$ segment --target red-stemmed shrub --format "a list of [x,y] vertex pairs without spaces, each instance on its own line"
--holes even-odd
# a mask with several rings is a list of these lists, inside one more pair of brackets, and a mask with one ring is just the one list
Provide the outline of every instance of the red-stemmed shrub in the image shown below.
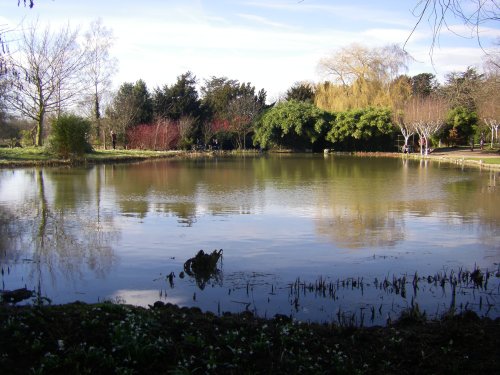
[[180,139],[179,124],[174,121],[163,119],[158,119],[152,124],[144,124],[135,126],[127,131],[128,147],[132,149],[151,150],[169,150],[177,148]]

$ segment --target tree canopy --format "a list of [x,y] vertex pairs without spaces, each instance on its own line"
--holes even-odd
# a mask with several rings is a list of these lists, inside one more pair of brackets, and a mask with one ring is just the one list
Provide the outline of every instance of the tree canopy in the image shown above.
[[292,100],[308,102],[313,103],[315,96],[314,87],[311,83],[297,82],[291,87],[287,91],[285,96],[285,100]]
[[199,118],[201,114],[201,104],[196,87],[196,76],[189,71],[177,77],[177,82],[171,86],[165,85],[161,88],[156,88],[153,94],[153,104],[155,116],[160,117],[165,119],[178,120],[183,117],[188,116],[195,118]]
[[395,80],[402,72],[406,71],[410,56],[398,46],[392,45],[371,48],[358,44],[352,44],[340,49],[330,56],[321,59],[318,65],[318,69],[326,78],[331,80],[318,85],[316,89],[315,102],[322,110],[337,111],[373,106],[391,106],[391,86]]
[[262,105],[265,105],[266,93],[263,89],[256,93],[255,92],[255,87],[248,82],[246,83],[240,83],[238,80],[230,79],[226,77],[214,77],[205,81],[205,85],[201,88],[202,98],[202,102],[209,111],[211,116],[221,119],[228,119],[229,115],[229,107],[231,102],[236,99],[249,96],[253,98]]
[[254,141],[255,144],[263,148],[282,147],[296,149],[301,149],[312,148],[314,145],[326,131],[329,119],[329,114],[310,103],[291,100],[279,103],[264,114],[256,127]]
[[137,125],[151,123],[153,119],[153,107],[151,98],[145,82],[141,79],[134,83],[123,83],[120,87],[107,113],[115,130],[124,133],[127,128]]
[[[325,138],[334,144],[343,148],[365,149],[380,150],[387,146],[385,144],[390,138],[383,140],[379,139],[391,135],[394,131],[391,120],[391,111],[389,108],[377,107],[369,107],[362,109],[356,109],[335,113],[334,119],[331,123],[331,126]],[[367,141],[372,144],[367,145]]]

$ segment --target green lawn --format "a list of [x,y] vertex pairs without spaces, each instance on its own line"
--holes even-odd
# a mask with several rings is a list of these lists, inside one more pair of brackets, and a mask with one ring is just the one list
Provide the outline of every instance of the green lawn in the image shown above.
[[483,164],[500,164],[500,157],[496,157],[498,158],[466,158],[466,160],[478,161],[482,160]]
[[50,160],[56,157],[42,147],[29,147],[21,148],[15,147],[17,148],[0,148],[0,160],[8,160],[24,161],[33,160],[37,161],[46,160]]
[[137,150],[97,150],[92,153],[84,155],[87,160],[107,160],[109,159],[114,160],[118,159],[139,158],[145,158],[164,157],[171,156],[175,155],[179,153],[178,151],[159,151]]
[[[0,164],[13,166],[21,164],[34,163],[34,164],[43,163],[59,163],[70,162],[61,159],[56,155],[52,153],[43,147],[27,147],[23,148],[0,148]],[[82,161],[122,161],[141,159],[168,157],[176,155],[180,152],[176,151],[155,151],[133,150],[123,150],[97,150],[91,153],[83,155],[83,157],[76,159]]]

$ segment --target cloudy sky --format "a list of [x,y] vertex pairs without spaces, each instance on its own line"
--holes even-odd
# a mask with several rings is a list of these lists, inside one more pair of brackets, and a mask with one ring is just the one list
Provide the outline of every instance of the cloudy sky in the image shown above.
[[[404,45],[418,19],[411,13],[419,0],[351,0],[347,1],[307,0],[93,0],[78,1],[58,0],[36,0],[34,10],[17,5],[17,0],[0,0],[0,24],[2,29],[17,29],[38,19],[39,24],[49,24],[55,29],[67,23],[84,31],[93,20],[101,18],[105,27],[113,31],[115,43],[111,53],[119,60],[119,70],[114,79],[115,88],[124,82],[134,82],[139,79],[145,80],[150,89],[175,82],[177,76],[189,70],[195,74],[201,83],[212,76],[224,76],[244,82],[251,82],[258,89],[265,88],[271,101],[283,93],[295,82],[305,80],[317,82],[325,79],[318,73],[317,64],[320,59],[351,43],[359,43],[369,46]],[[481,66],[484,53],[470,33],[458,20],[450,20],[450,30],[443,30],[432,55],[433,65],[430,56],[432,33],[428,20],[424,19],[406,44],[406,49],[415,60],[409,67],[409,75],[425,72],[432,72],[441,79],[450,71],[462,71],[468,66]],[[494,39],[500,37],[499,26],[486,24],[481,32],[483,47],[489,47]]]

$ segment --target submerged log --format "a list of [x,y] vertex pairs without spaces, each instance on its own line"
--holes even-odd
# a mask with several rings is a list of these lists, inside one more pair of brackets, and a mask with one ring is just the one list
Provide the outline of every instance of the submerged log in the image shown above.
[[200,289],[203,289],[205,285],[211,278],[218,279],[220,271],[218,270],[217,265],[222,256],[223,249],[215,250],[211,253],[205,253],[202,249],[197,253],[195,257],[188,259],[184,264],[184,272],[188,275],[195,278]]

